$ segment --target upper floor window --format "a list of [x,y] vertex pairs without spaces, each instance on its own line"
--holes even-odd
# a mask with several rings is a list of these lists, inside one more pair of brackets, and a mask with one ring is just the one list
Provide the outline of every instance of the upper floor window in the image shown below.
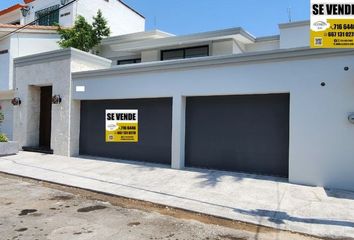
[[137,63],[141,63],[141,59],[139,58],[137,58],[135,59],[118,60],[117,62],[117,65],[124,65]]
[[37,20],[38,18],[37,24],[43,26],[52,26],[55,24],[59,24],[59,5],[54,5],[54,6],[38,11],[35,14]]
[[192,47],[176,49],[169,50],[165,50],[161,51],[161,59],[162,61],[167,60],[181,59],[198,57],[202,57],[209,56],[209,46],[200,46],[196,47]]

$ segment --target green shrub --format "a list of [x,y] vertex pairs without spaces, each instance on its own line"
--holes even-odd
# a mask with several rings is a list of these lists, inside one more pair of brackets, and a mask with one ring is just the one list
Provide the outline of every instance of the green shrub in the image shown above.
[[0,134],[0,142],[8,142],[8,139],[6,135],[1,133]]

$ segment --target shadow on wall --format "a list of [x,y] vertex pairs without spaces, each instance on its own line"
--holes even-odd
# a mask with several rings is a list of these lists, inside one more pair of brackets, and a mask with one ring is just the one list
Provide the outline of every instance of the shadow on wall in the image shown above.
[[285,221],[298,222],[306,223],[311,224],[315,224],[330,225],[341,226],[345,227],[354,228],[354,222],[345,221],[337,220],[319,219],[317,218],[306,218],[296,217],[292,216],[285,212],[279,211],[275,211],[259,209],[255,210],[250,210],[234,209],[235,212],[248,215],[259,217],[264,217],[268,218],[267,220],[276,224],[286,224]]
[[342,199],[354,200],[354,192],[342,190],[326,189],[325,190],[325,191],[328,197],[330,197]]

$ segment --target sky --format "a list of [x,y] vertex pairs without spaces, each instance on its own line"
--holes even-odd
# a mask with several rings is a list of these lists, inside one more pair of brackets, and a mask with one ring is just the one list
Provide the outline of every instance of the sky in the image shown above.
[[[310,0],[125,0],[123,1],[146,17],[146,30],[158,29],[178,35],[208,31],[236,27],[242,27],[247,31],[257,37],[278,34],[278,24],[289,22],[288,13],[287,9],[291,8],[292,21],[308,20],[310,17]],[[20,0],[0,0],[0,9],[7,7],[22,1]]]

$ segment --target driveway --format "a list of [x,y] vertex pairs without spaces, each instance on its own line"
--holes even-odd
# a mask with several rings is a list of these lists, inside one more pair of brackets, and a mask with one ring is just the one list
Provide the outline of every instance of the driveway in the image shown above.
[[83,157],[75,158],[22,152],[18,155],[0,158],[0,172],[8,173],[47,181],[145,201],[234,220],[265,226],[325,237],[354,237],[354,193],[348,192],[290,184],[283,179],[227,172],[190,169],[183,171],[174,170],[163,166],[122,161],[117,162]]

